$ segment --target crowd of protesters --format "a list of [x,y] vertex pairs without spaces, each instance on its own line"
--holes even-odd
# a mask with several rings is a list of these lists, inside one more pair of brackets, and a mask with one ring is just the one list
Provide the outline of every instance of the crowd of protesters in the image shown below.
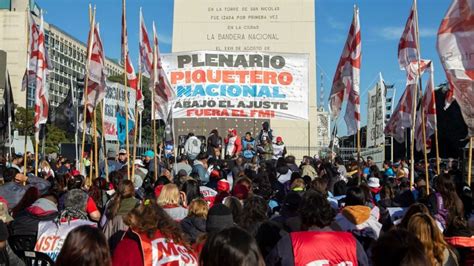
[[[380,169],[369,156],[361,165],[355,161],[344,162],[340,157],[330,158],[304,157],[300,163],[287,152],[282,137],[275,136],[267,123],[255,138],[248,132],[241,136],[232,128],[223,139],[215,129],[204,144],[191,133],[184,146],[184,152],[175,159],[165,160],[152,151],[145,152],[140,159],[132,161],[125,150],[109,151],[99,168],[99,177],[92,178],[86,174],[95,171],[80,171],[66,158],[39,162],[38,176],[34,175],[33,156],[28,154],[26,163],[22,155],[0,159],[0,173],[4,183],[0,187],[0,265],[24,265],[23,250],[45,253],[57,265],[306,265],[474,265],[474,239],[471,229],[472,197],[470,185],[466,184],[455,161],[442,166],[442,173],[437,176],[434,165],[430,165],[429,185],[425,182],[424,165],[416,165],[415,183],[410,187],[408,162],[403,160],[386,161]],[[93,167],[86,154],[81,163],[86,168]],[[133,167],[135,175],[128,178],[128,173]],[[20,240],[33,239],[33,243]]]

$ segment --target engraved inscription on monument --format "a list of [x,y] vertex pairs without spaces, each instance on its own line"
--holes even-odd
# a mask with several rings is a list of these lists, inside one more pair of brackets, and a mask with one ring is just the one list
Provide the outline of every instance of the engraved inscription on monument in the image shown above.
[[315,146],[317,131],[316,87],[315,28],[315,9],[314,0],[178,0],[174,1],[174,18],[172,51],[177,52],[205,50],[235,52],[260,52],[303,53],[309,55],[309,105],[301,108],[308,108],[310,122],[271,120],[272,128],[286,140],[287,145],[293,145],[297,146],[308,145]]

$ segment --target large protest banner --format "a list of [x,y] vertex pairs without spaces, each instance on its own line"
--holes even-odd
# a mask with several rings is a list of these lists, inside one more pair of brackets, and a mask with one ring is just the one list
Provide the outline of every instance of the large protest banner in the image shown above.
[[379,81],[368,93],[368,108],[367,131],[367,147],[375,147],[381,145],[385,143],[385,139],[384,130],[385,126],[384,122],[385,118],[385,87],[382,81]]
[[177,96],[173,104],[173,118],[208,118],[212,117],[233,118],[249,118],[299,120],[308,120],[308,99],[309,95],[308,76],[308,65],[309,59],[307,54],[267,53],[238,53],[202,51],[176,53],[163,55],[162,62],[169,80],[175,91]]
[[[125,117],[125,86],[121,84],[117,83],[107,83],[106,94],[104,100],[104,129],[105,139],[108,141],[117,141],[118,139],[117,134],[118,130],[125,130],[125,123],[119,123],[116,121],[126,121],[121,117]],[[129,111],[129,129],[133,131],[134,119],[134,113],[135,109],[134,104],[129,103],[135,103],[135,90],[128,87],[128,95],[129,105],[128,103]],[[119,116],[117,112],[121,112],[124,116]]]

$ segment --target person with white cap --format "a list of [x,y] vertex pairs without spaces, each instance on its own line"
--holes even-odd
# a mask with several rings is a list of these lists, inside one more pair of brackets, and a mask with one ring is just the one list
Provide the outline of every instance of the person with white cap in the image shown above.
[[142,160],[139,159],[135,159],[134,162],[135,171],[134,182],[135,189],[139,189],[142,186],[144,178],[145,178],[148,173],[148,171],[142,161]]
[[285,145],[281,136],[278,136],[275,143],[273,143],[273,160],[277,160],[280,158],[285,157],[286,153],[287,153]]
[[126,150],[126,149],[121,148],[123,149],[121,149],[119,150],[118,157],[117,161],[122,165],[122,167],[128,164],[128,154]]
[[376,203],[381,200],[380,192],[382,189],[382,188],[380,184],[380,179],[376,177],[369,177],[367,185],[369,186],[371,193],[373,202]]

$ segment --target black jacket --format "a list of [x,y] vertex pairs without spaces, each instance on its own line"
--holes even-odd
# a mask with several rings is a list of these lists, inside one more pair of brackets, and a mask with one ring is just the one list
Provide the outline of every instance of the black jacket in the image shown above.
[[48,214],[42,216],[33,214],[27,210],[23,210],[18,214],[12,222],[11,227],[12,231],[12,235],[37,235],[39,222],[44,221],[49,221],[53,220],[58,217],[58,213],[56,212]]
[[182,229],[186,235],[187,235],[189,240],[191,243],[195,243],[197,238],[201,235],[206,233],[206,219],[202,218],[194,217],[189,217],[189,216],[180,221],[180,222]]

